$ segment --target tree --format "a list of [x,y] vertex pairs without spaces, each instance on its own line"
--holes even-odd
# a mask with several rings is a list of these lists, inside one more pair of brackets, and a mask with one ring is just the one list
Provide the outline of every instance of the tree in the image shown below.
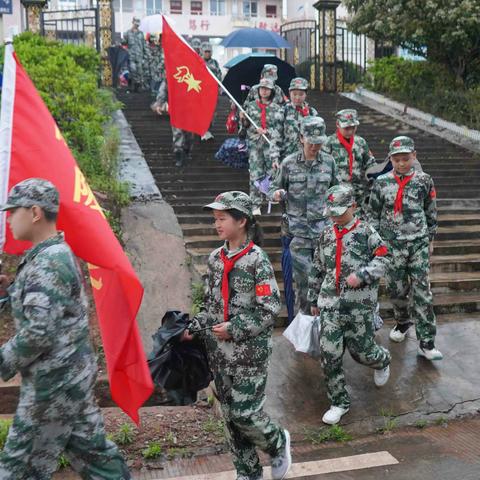
[[460,84],[465,85],[467,80],[480,66],[480,0],[343,0],[352,16],[349,25],[355,33],[363,33],[376,40],[390,41],[430,60],[446,65],[455,76]]

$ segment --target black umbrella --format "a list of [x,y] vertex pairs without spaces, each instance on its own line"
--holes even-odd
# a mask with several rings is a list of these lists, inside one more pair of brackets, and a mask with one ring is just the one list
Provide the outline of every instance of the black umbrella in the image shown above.
[[197,392],[202,389],[207,387],[212,378],[208,364],[207,355],[202,342],[197,340],[185,342],[180,341],[182,335],[190,323],[189,316],[178,311],[167,311],[162,320],[162,325],[152,337],[154,342],[152,351],[148,358],[148,363],[153,382],[171,393],[179,405],[195,401]]
[[257,55],[253,56],[249,56],[230,68],[222,83],[226,88],[239,103],[243,103],[249,90],[244,87],[250,87],[259,83],[261,72],[265,64],[275,64],[278,68],[278,78],[277,83],[286,94],[289,88],[290,81],[297,76],[294,67],[277,57],[268,55],[260,56]]
[[108,47],[108,57],[112,67],[112,78],[113,86],[116,87],[118,83],[119,74],[120,75],[124,69],[128,69],[128,65],[129,57],[128,51],[119,46],[113,47]]

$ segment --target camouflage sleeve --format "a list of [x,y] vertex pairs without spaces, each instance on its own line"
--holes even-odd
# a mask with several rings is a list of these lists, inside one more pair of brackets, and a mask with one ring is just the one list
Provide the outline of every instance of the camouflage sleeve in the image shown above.
[[265,330],[273,326],[275,319],[281,308],[280,294],[272,265],[266,254],[262,251],[256,263],[255,276],[255,290],[256,306],[254,314],[248,313],[240,313],[231,317],[228,326],[228,332],[236,343],[244,340],[258,335]]
[[432,241],[436,233],[438,225],[437,220],[436,192],[434,185],[433,179],[430,178],[428,186],[428,192],[424,201],[424,206],[427,224],[429,236],[429,240]]
[[321,244],[321,237],[316,246],[311,267],[308,278],[308,289],[307,298],[310,303],[314,306],[316,306],[320,292],[321,286],[325,277],[326,273],[325,266],[325,262],[322,245]]
[[382,211],[383,211],[383,204],[382,200],[380,183],[377,179],[373,184],[367,209],[367,213],[368,221],[373,228],[377,231],[379,230]]
[[332,165],[332,178],[330,183],[330,187],[334,186],[339,184],[338,177],[338,170],[336,164],[336,163],[333,157],[331,157]]
[[269,201],[273,201],[273,195],[277,190],[282,189],[288,192],[288,166],[283,161],[280,165],[279,173],[276,175],[271,184],[267,196]]
[[221,81],[222,79],[222,72],[219,64],[217,60],[214,60],[215,65],[215,69],[214,73],[219,80]]
[[0,374],[5,381],[11,378],[21,369],[26,367],[51,348],[57,333],[56,327],[58,319],[64,315],[64,303],[61,299],[70,295],[70,287],[68,282],[61,278],[57,268],[48,268],[47,264],[43,269],[39,269],[37,275],[26,282],[23,292],[23,312],[25,319],[19,331],[3,345],[0,348]]
[[161,104],[165,104],[168,100],[168,89],[167,80],[164,78],[161,83],[159,89],[156,100],[158,102]]
[[322,151],[329,154],[330,156],[332,153],[332,148],[330,138],[328,138],[326,142],[322,145]]
[[279,162],[281,150],[282,150],[282,144],[284,128],[284,113],[283,108],[279,107],[275,113],[275,121],[274,125],[270,128],[268,128],[268,133],[271,141],[270,150],[270,157],[273,162]]
[[355,273],[359,277],[363,284],[370,284],[380,279],[384,274],[387,266],[391,259],[391,253],[389,252],[385,243],[375,229],[369,225],[367,228],[368,240],[368,249],[371,256],[371,261]]

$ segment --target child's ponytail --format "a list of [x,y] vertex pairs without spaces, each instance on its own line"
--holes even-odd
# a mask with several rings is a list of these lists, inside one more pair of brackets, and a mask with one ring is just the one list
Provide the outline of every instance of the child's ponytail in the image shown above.
[[264,237],[263,230],[258,222],[255,217],[249,218],[246,214],[235,209],[230,209],[226,211],[236,220],[246,219],[246,228],[248,237],[257,245],[261,247],[263,245]]

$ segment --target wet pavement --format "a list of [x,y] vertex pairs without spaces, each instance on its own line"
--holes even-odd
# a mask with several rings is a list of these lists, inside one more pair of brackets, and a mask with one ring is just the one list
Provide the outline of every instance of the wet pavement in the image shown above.
[[[369,433],[383,427],[392,417],[397,425],[412,425],[420,419],[432,421],[438,418],[454,418],[466,413],[477,412],[480,406],[480,352],[478,345],[480,326],[476,320],[467,319],[440,324],[436,344],[444,354],[444,360],[437,362],[430,362],[416,354],[417,345],[412,328],[409,332],[409,337],[404,343],[396,344],[388,340],[389,326],[385,326],[377,335],[377,341],[392,352],[391,376],[389,382],[382,389],[375,387],[373,380],[373,370],[355,363],[347,352],[344,357],[344,366],[348,387],[352,401],[351,409],[343,418],[341,424],[354,433]],[[279,332],[275,336],[273,354],[269,371],[266,410],[287,428],[298,434],[306,427],[322,426],[321,418],[329,406],[320,364],[306,355],[295,352],[293,347]]]

